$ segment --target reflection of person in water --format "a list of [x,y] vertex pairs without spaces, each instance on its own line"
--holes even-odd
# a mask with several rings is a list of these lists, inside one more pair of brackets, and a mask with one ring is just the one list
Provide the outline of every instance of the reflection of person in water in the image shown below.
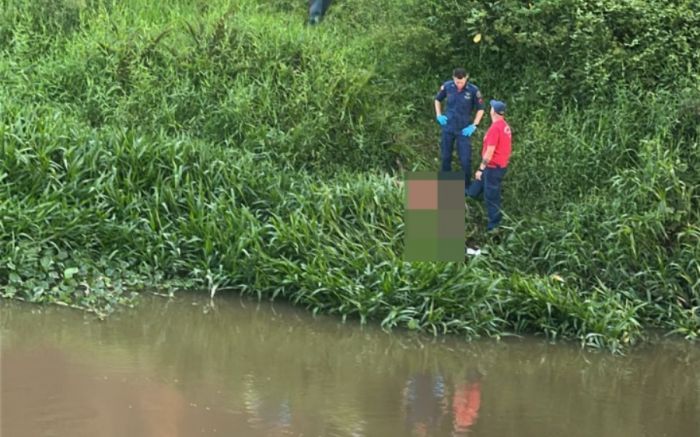
[[448,406],[447,404],[446,387],[442,376],[421,373],[413,376],[408,380],[403,391],[406,418],[407,424],[413,435],[420,436],[432,435],[439,428],[443,418],[447,415]]
[[469,428],[476,422],[480,408],[481,398],[481,386],[480,375],[476,372],[470,372],[466,380],[455,384],[455,390],[452,401],[453,419],[453,436],[465,435]]
[[285,398],[279,398],[265,393],[258,387],[259,382],[253,374],[247,374],[244,378],[243,400],[247,411],[250,417],[249,422],[252,427],[265,429],[268,435],[283,435],[288,432],[292,421],[292,414],[289,401]]

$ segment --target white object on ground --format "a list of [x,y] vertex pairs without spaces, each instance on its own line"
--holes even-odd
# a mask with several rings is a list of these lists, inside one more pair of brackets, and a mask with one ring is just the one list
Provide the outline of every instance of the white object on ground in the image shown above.
[[479,248],[475,249],[467,247],[466,250],[466,255],[475,256],[477,256],[481,254],[481,250]]

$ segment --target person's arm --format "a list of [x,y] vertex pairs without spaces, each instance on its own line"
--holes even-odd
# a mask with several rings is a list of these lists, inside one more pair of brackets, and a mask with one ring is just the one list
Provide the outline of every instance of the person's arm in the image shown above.
[[436,117],[442,115],[442,107],[441,102],[445,99],[447,95],[444,84],[440,87],[440,91],[436,94],[434,102]]
[[492,132],[487,132],[486,139],[485,137],[486,148],[482,156],[482,160],[476,172],[475,177],[476,180],[481,180],[482,173],[492,158],[499,138],[496,132],[490,131]]
[[439,91],[435,97],[434,103],[434,107],[436,115],[436,119],[441,126],[446,126],[448,118],[442,114],[442,107],[441,102],[446,98],[447,94],[446,90],[444,85],[442,85]]
[[479,109],[476,114],[473,124],[476,126],[478,126],[479,125],[484,114],[484,109]]
[[479,167],[479,170],[483,171],[492,158],[496,147],[495,145],[488,145],[484,154],[482,157],[482,159],[481,163]]
[[475,174],[475,180],[481,180],[482,173],[493,156],[496,146],[494,145],[487,145],[486,150],[483,156],[482,155],[482,160]]
[[475,94],[476,107],[477,111],[473,124],[478,127],[483,117],[485,108],[483,97],[479,89],[477,88],[474,94]]

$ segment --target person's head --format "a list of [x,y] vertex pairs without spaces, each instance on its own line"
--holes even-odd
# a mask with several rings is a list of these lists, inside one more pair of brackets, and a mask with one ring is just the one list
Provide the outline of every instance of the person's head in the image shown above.
[[464,68],[456,68],[453,72],[453,80],[459,89],[462,89],[466,84],[469,78],[469,75]]
[[490,115],[493,120],[497,120],[504,117],[506,109],[506,105],[503,101],[495,100],[490,100]]

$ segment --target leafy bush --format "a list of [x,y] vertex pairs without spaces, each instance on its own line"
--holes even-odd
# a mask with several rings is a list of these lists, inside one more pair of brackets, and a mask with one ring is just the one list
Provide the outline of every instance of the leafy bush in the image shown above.
[[[616,92],[617,87],[635,84],[644,89],[676,88],[680,83],[692,83],[700,70],[700,55],[696,49],[700,44],[700,16],[697,2],[680,1],[546,0],[526,2],[510,0],[495,2],[451,2],[437,1],[425,2],[426,19],[445,27],[450,38],[452,50],[445,54],[445,61],[468,64],[489,86],[505,94],[528,93],[534,99],[573,99],[579,103],[605,99]],[[484,36],[479,44],[472,41],[476,34]]]
[[[585,1],[494,2],[384,1],[336,2],[321,27],[304,27],[306,6],[296,1],[178,1],[164,13],[158,4],[145,2],[31,2],[6,0],[0,19],[0,178],[0,293],[6,297],[76,306],[102,314],[135,301],[131,291],[150,286],[206,289],[211,294],[233,290],[270,298],[282,297],[319,311],[378,322],[385,326],[473,336],[533,332],[615,350],[640,341],[649,327],[694,337],[700,334],[700,219],[698,53],[698,13],[692,2]],[[487,98],[505,96],[515,137],[514,155],[504,187],[506,220],[500,245],[483,236],[483,208],[470,204],[465,235],[486,246],[486,255],[461,264],[403,263],[403,189],[395,168],[435,169],[438,132],[431,109],[434,91],[456,65],[466,65]]]

